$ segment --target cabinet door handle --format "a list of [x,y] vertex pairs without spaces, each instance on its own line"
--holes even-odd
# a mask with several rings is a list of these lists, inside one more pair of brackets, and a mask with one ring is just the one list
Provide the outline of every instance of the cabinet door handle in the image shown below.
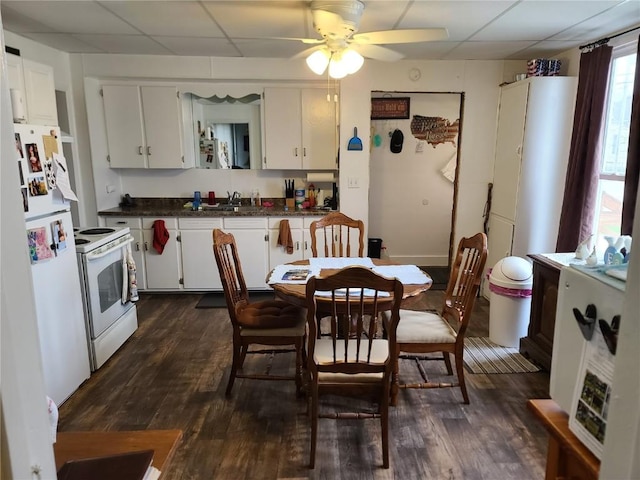
[[129,222],[125,221],[117,221],[116,223],[120,225],[125,225]]
[[306,157],[306,147],[303,147],[303,156]]
[[143,155],[143,147],[140,145],[138,148],[138,153],[139,155]]
[[295,157],[298,157],[298,148],[296,148],[298,147],[294,148],[294,153]]
[[296,251],[300,250],[300,242],[297,241],[296,244]]
[[148,251],[148,242],[144,242],[144,250],[147,251]]
[[150,156],[151,154],[151,150],[150,146],[147,146],[147,155]]
[[304,241],[304,249],[305,251],[308,250],[308,242],[306,241]]
[[138,251],[140,251],[140,243],[138,242],[136,242],[135,246],[135,250]]

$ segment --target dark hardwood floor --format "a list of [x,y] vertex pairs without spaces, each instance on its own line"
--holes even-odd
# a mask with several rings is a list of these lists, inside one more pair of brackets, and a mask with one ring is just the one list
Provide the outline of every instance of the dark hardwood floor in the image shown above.
[[[163,480],[216,479],[448,479],[523,480],[544,478],[547,434],[525,406],[529,398],[548,398],[548,373],[482,375],[466,373],[471,403],[463,406],[459,389],[401,390],[397,407],[392,407],[390,422],[390,470],[383,470],[379,421],[320,419],[315,470],[307,469],[310,431],[305,400],[296,398],[294,383],[237,379],[229,400],[224,395],[229,370],[231,330],[226,309],[194,309],[201,295],[146,295],[138,303],[139,329],[115,355],[60,407],[59,431],[181,429],[185,436],[168,470],[163,474]],[[273,373],[293,371],[293,354],[249,356],[246,368],[268,369]],[[488,302],[478,298],[469,336],[488,336]],[[436,306],[443,292],[431,291],[412,305],[417,308]],[[434,380],[447,378],[442,362],[428,362]],[[408,365],[400,366],[405,378],[412,376]],[[337,399],[325,408],[340,408],[341,399]]]

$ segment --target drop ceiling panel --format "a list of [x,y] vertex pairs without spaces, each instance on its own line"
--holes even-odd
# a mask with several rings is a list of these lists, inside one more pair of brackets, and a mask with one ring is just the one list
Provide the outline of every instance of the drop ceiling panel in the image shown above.
[[41,23],[36,21],[31,18],[26,16],[21,13],[14,10],[8,6],[8,2],[5,1],[1,3],[2,9],[2,20],[4,25],[11,25],[11,31],[18,34],[26,32],[54,32],[54,29]]
[[[551,40],[579,40],[583,43],[587,43],[611,34],[617,31],[623,31],[639,24],[640,20],[640,1],[636,0],[631,0],[620,4],[594,17],[550,37]],[[611,25],[617,25],[616,30],[611,30]]]
[[235,57],[240,56],[239,52],[227,39],[213,38],[174,37],[158,36],[154,36],[153,39],[164,46],[175,55],[188,56],[212,56]]
[[61,33],[29,33],[23,35],[37,42],[58,50],[73,53],[106,53],[105,51],[82,41],[76,37],[72,35]]
[[298,37],[317,36],[307,22],[309,11],[307,2],[295,1],[245,1],[223,2],[206,2],[201,2],[228,36],[238,38]]
[[389,48],[404,55],[405,58],[416,59],[429,59],[436,60],[441,58],[457,46],[459,42],[423,42],[425,43],[389,45]]
[[276,40],[236,40],[234,43],[241,52],[243,57],[278,58],[290,58],[296,55],[302,51],[308,48],[308,46],[298,41]]
[[[360,24],[360,32],[383,30],[388,30],[396,28],[405,28],[396,26],[410,2],[403,0],[375,0],[371,1],[365,1],[365,7]],[[429,0],[423,3],[431,3]]]
[[153,55],[157,54],[170,56],[171,52],[161,45],[147,37],[139,35],[90,35],[80,34],[75,37],[86,43],[100,49],[105,52],[115,54],[148,54]]
[[525,51],[518,52],[517,56],[507,57],[510,59],[523,59],[548,58],[556,56],[560,52],[564,52],[575,47],[575,42],[567,41],[543,41],[535,44],[524,50]]
[[407,14],[400,24],[399,28],[421,28],[427,24],[431,27],[444,27],[448,29],[450,40],[459,41],[464,40],[504,13],[516,2],[512,0],[506,1],[458,1],[416,2],[412,4]]
[[493,22],[470,38],[475,41],[505,41],[542,40],[554,35],[560,31],[570,27],[577,23],[582,22],[616,5],[621,0],[609,1],[559,1],[551,2],[538,0],[520,2]]
[[532,46],[535,42],[528,41],[514,42],[476,42],[472,41],[462,43],[442,58],[445,59],[454,59],[499,60],[507,58],[514,59],[526,59],[526,56],[520,56],[519,52]]
[[186,1],[110,1],[103,2],[103,6],[134,26],[140,31],[148,35],[208,37],[225,37],[222,32],[211,18],[206,10],[198,2]]
[[64,33],[125,34],[132,34],[139,33],[136,29],[126,23],[110,12],[106,10],[98,3],[90,1],[24,1],[2,0],[2,4],[16,11],[50,27],[54,30]]

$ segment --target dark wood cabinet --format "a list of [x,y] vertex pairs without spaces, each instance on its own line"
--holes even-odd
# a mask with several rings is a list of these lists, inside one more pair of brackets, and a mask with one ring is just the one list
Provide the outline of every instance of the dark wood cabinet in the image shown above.
[[527,336],[520,339],[520,352],[548,371],[550,371],[553,346],[553,341],[560,271],[564,265],[541,255],[534,254],[528,255],[533,261],[533,283],[530,319]]

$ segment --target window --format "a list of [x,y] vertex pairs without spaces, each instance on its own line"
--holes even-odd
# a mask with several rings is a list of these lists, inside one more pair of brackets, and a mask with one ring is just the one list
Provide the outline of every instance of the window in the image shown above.
[[607,95],[598,189],[598,201],[596,208],[594,227],[596,235],[600,239],[604,236],[619,236],[621,232],[621,222],[624,186],[627,158],[636,58],[636,43],[614,48],[609,79],[609,87]]

